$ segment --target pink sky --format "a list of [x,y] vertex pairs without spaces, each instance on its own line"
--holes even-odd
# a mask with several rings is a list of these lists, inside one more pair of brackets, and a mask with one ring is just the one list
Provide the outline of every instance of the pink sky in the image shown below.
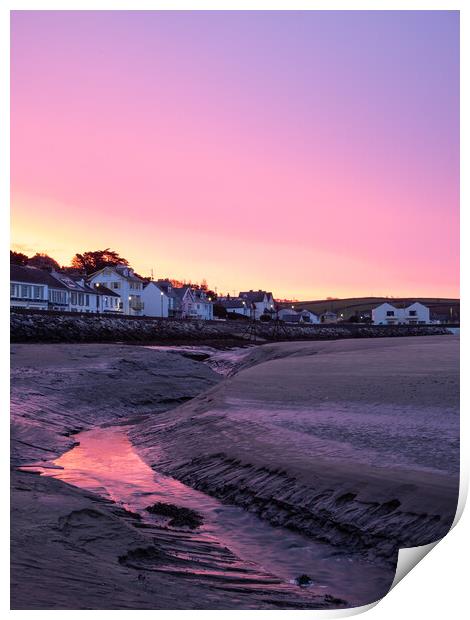
[[458,296],[459,221],[459,25],[457,12],[409,12],[378,12],[240,13],[14,12],[12,18],[11,179],[12,247],[30,254],[42,250],[67,265],[75,252],[111,247],[126,257],[140,274],[199,281],[204,278],[221,292],[264,287],[279,297],[306,299],[357,295]]

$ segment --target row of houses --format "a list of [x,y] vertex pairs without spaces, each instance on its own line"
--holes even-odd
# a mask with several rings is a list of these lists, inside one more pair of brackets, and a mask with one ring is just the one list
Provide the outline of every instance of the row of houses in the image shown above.
[[337,315],[328,311],[320,315],[314,313],[307,309],[291,307],[281,307],[275,301],[271,292],[261,290],[255,291],[241,291],[237,297],[218,297],[217,304],[223,307],[228,314],[237,314],[249,318],[253,318],[258,320],[264,317],[271,319],[278,319],[287,323],[292,323],[317,324],[323,322],[337,322]]
[[10,265],[10,307],[16,307],[43,310],[74,311],[81,312],[120,312],[120,298],[118,294],[101,285],[91,286],[83,276],[72,277],[58,272],[49,272],[35,267]]
[[131,267],[120,265],[106,267],[87,277],[70,275],[53,270],[49,272],[35,267],[10,265],[10,307],[45,310],[68,311],[90,313],[108,313],[135,316],[165,317],[207,319],[213,319],[213,304],[204,291],[189,286],[173,287],[169,280],[147,281],[136,276]]
[[260,290],[256,291],[251,290],[249,291],[243,291],[239,293],[238,297],[222,296],[218,297],[217,304],[225,309],[228,314],[236,314],[257,320],[261,319],[265,315],[271,316],[275,311],[275,303],[272,292],[269,292]]
[[203,290],[187,285],[176,287],[167,279],[161,279],[154,281],[143,280],[136,276],[132,268],[118,265],[106,267],[89,276],[89,283],[93,286],[102,286],[120,294],[123,314],[140,316],[186,318],[209,320],[213,318],[213,301]]
[[420,302],[408,303],[397,303],[393,305],[387,302],[375,306],[370,310],[363,311],[362,313],[346,318],[345,313],[341,312],[337,313],[330,311],[326,311],[319,315],[311,313],[307,320],[304,319],[306,311],[301,309],[283,310],[279,312],[279,317],[291,322],[329,323],[346,322],[353,320],[357,322],[371,323],[376,325],[423,324],[438,323],[441,321],[434,319],[431,320],[430,309]]
[[[430,309],[418,301],[410,304],[391,304],[386,302],[376,306],[369,312],[365,312],[355,319],[359,322],[370,322],[375,325],[426,324],[439,321],[431,321],[430,314]],[[343,313],[337,313],[330,311],[326,311],[319,315],[304,309],[294,308],[284,308],[278,312],[278,317],[285,322],[296,323],[308,323],[312,324],[321,323],[334,323],[341,322],[346,320]]]
[[[369,322],[376,325],[425,324],[436,322],[435,320],[431,321],[430,314],[430,309],[418,301],[410,304],[399,304],[393,305],[387,302],[375,306],[370,312],[366,311],[355,319],[359,322]],[[308,323],[312,324],[321,323],[334,323],[346,321],[343,313],[337,313],[330,311],[326,311],[319,315],[304,309],[294,308],[284,308],[278,312],[279,319],[292,323]]]
[[[109,265],[87,277],[55,271],[49,271],[29,266],[10,265],[10,303],[12,307],[92,313],[110,313],[134,316],[167,317],[209,320],[214,318],[214,302],[204,290],[188,285],[175,287],[167,278],[149,282],[137,276],[131,267],[124,265]],[[217,302],[227,313],[257,320],[276,318],[284,322],[302,324],[334,323],[344,320],[344,315],[326,311],[320,316],[308,310],[292,306],[280,308],[273,298],[272,292],[248,290],[240,292],[237,297],[218,297]],[[375,325],[430,324],[430,309],[419,302],[393,304],[386,302],[373,307],[367,319]]]

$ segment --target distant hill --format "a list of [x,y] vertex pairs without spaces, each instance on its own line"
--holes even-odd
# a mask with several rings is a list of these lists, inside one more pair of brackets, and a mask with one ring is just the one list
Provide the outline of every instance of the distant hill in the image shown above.
[[382,303],[387,302],[392,304],[397,303],[407,303],[420,302],[430,308],[432,318],[439,318],[443,320],[458,321],[460,316],[460,300],[451,298],[401,297],[403,298],[377,297],[358,297],[354,298],[314,300],[285,303],[280,303],[281,307],[286,307],[305,308],[317,314],[321,314],[327,311],[334,312],[339,315],[343,314],[343,319],[347,320],[354,316],[359,316],[363,313],[370,314],[373,307]]

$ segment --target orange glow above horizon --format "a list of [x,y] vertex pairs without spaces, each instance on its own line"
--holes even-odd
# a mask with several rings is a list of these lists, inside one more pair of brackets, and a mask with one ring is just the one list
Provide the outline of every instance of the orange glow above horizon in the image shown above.
[[[459,296],[459,161],[458,16],[405,14],[399,16],[312,14],[259,15],[188,14],[89,13],[85,12],[14,12],[12,19],[11,177],[12,249],[26,253],[46,252],[65,266],[75,253],[110,247],[128,259],[138,273],[198,282],[204,278],[221,293],[263,288],[282,298],[319,299],[329,296]],[[361,33],[361,45],[350,35],[352,27]],[[384,49],[375,48],[378,35]]]

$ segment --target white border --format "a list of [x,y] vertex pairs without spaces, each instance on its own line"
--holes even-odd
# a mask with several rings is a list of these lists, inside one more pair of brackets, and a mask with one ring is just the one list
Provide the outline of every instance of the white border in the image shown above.
[[[1,79],[0,108],[2,123],[0,161],[1,222],[0,231],[2,264],[6,265],[9,246],[9,124],[9,10],[301,10],[460,10],[461,25],[461,111],[470,110],[468,52],[470,35],[466,3],[459,1],[433,0],[364,0],[356,2],[352,0],[292,0],[288,3],[284,0],[161,0],[157,2],[149,0],[54,0],[8,0],[0,5],[0,47]],[[459,617],[468,605],[466,601],[467,581],[465,576],[468,571],[464,549],[469,540],[470,520],[467,509],[457,528],[453,529],[412,575],[404,580],[377,605],[367,613],[369,618],[396,618],[398,614],[431,618]],[[280,611],[186,611],[139,611],[138,614],[164,614],[165,619],[190,614],[198,618],[245,615],[253,613],[267,615],[282,613],[284,619],[301,615],[329,617],[351,615],[361,610],[357,609],[348,612]],[[463,508],[463,503],[468,487],[468,445],[467,441],[469,401],[467,384],[463,383],[461,391],[462,412],[461,491],[459,513]],[[461,313],[463,326],[469,323],[469,313],[466,306],[468,251],[464,237],[468,230],[468,206],[461,211],[461,231],[462,297],[464,302]],[[1,588],[3,609],[9,609],[8,575],[9,571],[8,541],[9,529],[8,516],[4,508],[2,512],[3,558]],[[9,497],[8,455],[9,417],[4,413],[2,417],[4,446],[1,452],[4,476],[2,477],[4,497]],[[9,400],[9,347],[3,346],[0,361],[0,380],[4,404]],[[468,154],[468,113],[461,116],[461,171],[470,170]],[[5,300],[0,306],[2,342],[8,342],[9,336],[8,308]],[[23,617],[50,616],[52,611],[16,611],[8,613]],[[467,361],[468,343],[465,326],[461,335],[463,372]],[[468,180],[461,174],[461,204],[468,205]],[[88,614],[111,617],[116,611],[88,611]],[[60,617],[71,617],[82,612],[60,610]],[[135,617],[136,611],[119,611],[120,617]]]

